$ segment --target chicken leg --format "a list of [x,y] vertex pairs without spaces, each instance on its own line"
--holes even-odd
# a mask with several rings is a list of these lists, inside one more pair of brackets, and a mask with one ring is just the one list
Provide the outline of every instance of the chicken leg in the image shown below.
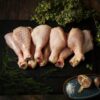
[[20,47],[21,49],[25,60],[28,60],[32,58],[32,57],[30,53],[31,41],[31,30],[33,30],[29,27],[23,27],[22,26],[15,28],[13,31],[13,37],[15,42],[16,40],[16,42]]
[[27,68],[27,62],[24,60],[21,50],[18,45],[13,39],[12,35],[12,31],[11,33],[7,33],[4,37],[8,46],[13,50],[18,57],[18,64],[20,68],[25,69]]
[[85,59],[83,52],[83,48],[84,38],[84,34],[82,34],[82,31],[80,29],[76,28],[72,28],[69,33],[68,38],[68,47],[73,51],[75,55],[74,56],[70,61],[70,62],[73,67],[77,66],[77,65],[80,61]]
[[35,46],[35,52],[34,57],[39,64],[43,61],[43,52],[42,54],[43,47],[44,49],[47,44],[49,40],[50,35],[51,27],[47,25],[40,25],[36,27],[33,29],[31,36],[32,36],[32,39]]
[[83,47],[84,50],[82,51],[85,53],[93,49],[93,39],[91,35],[91,32],[88,30],[84,30],[81,32],[83,32],[85,40]]
[[63,68],[64,66],[64,60],[69,57],[72,53],[72,51],[67,47],[65,48],[61,51],[61,52],[57,61],[55,65],[56,67]]
[[28,62],[28,66],[31,68],[35,68],[37,64],[36,60],[34,58],[35,47],[33,43],[32,42],[31,40],[31,48],[30,52],[32,56],[32,60],[31,58]]
[[50,47],[51,53],[49,59],[49,61],[55,64],[57,61],[60,53],[66,46],[66,37],[62,28],[60,27],[54,27],[56,28],[52,28],[50,35]]
[[[83,30],[81,34],[85,35],[84,36],[84,42],[82,46],[83,46],[83,52],[84,54],[93,49],[93,39],[89,30]],[[64,61],[67,57],[68,59],[68,55],[69,57],[73,52],[67,47],[63,49],[59,56],[59,58],[56,64],[57,67],[62,68],[64,67]],[[79,63],[78,61],[76,65],[80,64]]]
[[49,42],[43,50],[43,60],[40,64],[41,67],[46,65],[49,59],[50,53],[50,51]]

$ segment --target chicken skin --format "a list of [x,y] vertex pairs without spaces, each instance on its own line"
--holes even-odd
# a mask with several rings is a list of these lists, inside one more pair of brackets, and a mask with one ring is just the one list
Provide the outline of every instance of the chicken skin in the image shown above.
[[30,52],[32,57],[33,58],[28,61],[28,66],[31,68],[35,68],[37,64],[36,60],[34,59],[35,47],[32,41],[31,40],[31,45]]
[[78,28],[72,28],[69,33],[68,38],[67,44],[68,42],[68,47],[69,47],[71,51],[73,51],[75,55],[74,56],[70,61],[70,63],[73,67],[77,66],[77,65],[80,61],[85,59],[83,52],[84,36],[85,35],[81,33],[83,32]]
[[51,54],[50,53],[49,61],[53,63],[54,65],[57,61],[60,53],[66,46],[66,37],[62,28],[60,27],[56,27],[51,29],[50,38],[50,44],[49,42],[50,46]]
[[[91,32],[88,30],[82,30],[80,34],[83,34],[84,36],[84,42],[82,46],[83,46],[83,54],[84,54],[93,49],[93,39],[91,35]],[[63,49],[59,56],[58,60],[56,64],[56,67],[63,68],[64,66],[64,60],[70,56],[70,55],[74,53],[74,52],[67,47]],[[81,61],[77,62],[78,63],[74,66],[77,66],[80,62]]]
[[56,67],[63,68],[65,64],[64,65],[64,60],[70,56],[73,52],[67,47],[65,48],[61,51],[61,52],[57,61],[55,65]]
[[35,52],[34,57],[35,59],[39,64],[43,62],[44,58],[43,60],[43,56],[44,56],[42,51],[43,49],[43,47],[44,49],[47,44],[49,40],[50,35],[51,27],[47,25],[40,25],[36,27],[35,27],[32,32],[31,34],[33,42],[35,46]]
[[48,62],[50,54],[50,49],[49,42],[43,50],[43,60],[40,64],[41,67],[46,65]]
[[84,54],[89,51],[93,49],[93,43],[92,39],[93,41],[90,31],[86,30],[81,31],[80,29],[76,28],[72,28],[69,34],[68,41],[68,46],[74,53],[75,54],[73,58],[69,61],[72,66],[74,67],[78,65],[80,61],[84,60],[85,59]]
[[21,26],[16,28],[13,30],[13,34],[14,42],[15,40],[17,44],[18,44],[22,51],[24,57],[24,61],[25,59],[26,61],[33,58],[32,57],[32,56],[30,52],[31,42],[31,30],[33,30],[29,27],[25,27]]
[[52,28],[48,25],[40,25],[32,29],[31,27],[26,27],[20,26],[16,28],[11,32],[6,34],[4,37],[5,40],[7,45],[13,50],[18,57],[18,64],[20,68],[25,69],[28,67],[33,68],[35,68],[37,64],[37,63],[41,66],[39,67],[45,66],[48,62],[49,61],[54,64],[55,64],[56,67],[63,68],[65,64],[64,65],[64,60],[68,58],[70,55],[74,54],[74,55],[69,61],[72,67],[76,67],[79,63],[85,59],[85,53],[86,53],[93,49],[93,39],[90,31],[88,30],[81,30],[78,28],[73,28],[68,32],[70,33],[65,34],[64,30],[60,27],[56,27]]
[[13,36],[11,35],[13,35],[12,31],[11,33],[7,33],[4,37],[8,46],[13,50],[18,57],[18,64],[20,68],[25,69],[27,68],[27,62],[24,60],[23,55],[20,48],[19,49],[19,45],[13,40]]

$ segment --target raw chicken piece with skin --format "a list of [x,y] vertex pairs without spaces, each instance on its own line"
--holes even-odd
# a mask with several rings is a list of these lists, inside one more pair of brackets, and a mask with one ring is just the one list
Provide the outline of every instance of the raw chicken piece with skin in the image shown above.
[[[70,56],[73,52],[66,46],[61,52],[59,55],[59,57],[55,65],[56,67],[63,68],[64,66],[64,60]],[[68,33],[66,33],[66,40],[68,37]]]
[[27,61],[32,58],[32,56],[30,52],[31,42],[31,29],[32,31],[31,27],[25,27],[21,26],[16,28],[13,30],[13,37],[15,42],[16,40],[16,42],[19,46],[21,49],[25,60]]
[[35,52],[34,57],[39,64],[43,61],[43,52],[42,54],[43,47],[44,49],[47,44],[49,40],[50,35],[51,27],[47,25],[40,25],[36,27],[33,29],[31,36],[32,36],[32,39],[35,46]]
[[50,53],[50,51],[49,42],[43,50],[43,60],[40,64],[41,67],[46,65],[49,59]]
[[13,39],[12,34],[14,33],[10,32],[12,33],[7,33],[4,37],[8,46],[13,50],[18,57],[18,64],[20,68],[25,69],[27,68],[27,62],[24,60],[21,50],[18,45]]
[[[87,52],[93,49],[93,40],[90,31],[86,30],[81,31],[81,30],[78,29],[75,29],[77,33],[81,34],[82,35],[83,34],[84,35],[84,38],[83,39],[84,39],[84,43],[82,43],[82,36],[80,37],[80,39],[79,39],[79,37],[77,37],[77,34],[76,37],[73,38],[76,38],[78,41],[74,43],[77,43],[79,45],[78,43],[79,43],[79,40],[80,40],[81,43],[80,46],[77,47],[76,51],[74,51],[74,48],[73,50],[75,54],[74,57],[70,61],[71,64],[74,67],[77,66],[81,60],[84,60],[85,59],[83,54],[85,54]],[[81,50],[81,52],[80,53],[76,53],[79,52],[79,50]],[[82,48],[78,50],[79,47]],[[73,31],[74,32],[74,31]],[[79,39],[79,40],[78,39]],[[78,50],[78,51],[77,51]],[[78,55],[79,54],[79,55]],[[80,56],[81,55],[81,56]]]
[[55,63],[56,67],[63,68],[64,66],[64,60],[72,54],[72,51],[67,47],[63,49],[60,54],[56,64]]
[[[93,49],[93,39],[89,30],[83,30],[81,34],[84,34],[84,40],[85,38],[83,45],[83,52],[84,54],[89,51]],[[63,49],[61,53],[60,53],[58,61],[57,60],[56,66],[62,68],[64,67],[64,60],[73,53],[67,46],[64,50]],[[76,65],[80,64],[79,63],[78,61]]]
[[81,32],[83,32],[85,40],[83,47],[83,52],[85,53],[93,49],[93,39],[91,35],[91,32],[88,30],[84,30]]
[[32,60],[31,58],[28,62],[28,66],[31,68],[35,68],[37,64],[36,60],[34,58],[35,47],[33,43],[32,42],[31,40],[31,47],[30,52],[32,56]]
[[49,59],[49,61],[55,64],[57,61],[60,53],[66,46],[66,37],[62,28],[60,27],[56,27],[51,29],[50,38],[50,47],[51,53]]
[[75,55],[74,56],[70,61],[70,63],[73,67],[77,66],[77,65],[80,61],[86,59],[84,58],[83,49],[84,39],[84,35],[80,29],[78,28],[72,28],[69,33],[68,38],[68,47],[73,51]]

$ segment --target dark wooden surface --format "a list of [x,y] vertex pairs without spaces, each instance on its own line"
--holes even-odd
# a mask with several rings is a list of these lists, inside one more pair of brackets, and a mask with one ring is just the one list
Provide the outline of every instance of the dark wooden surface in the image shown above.
[[[30,20],[32,15],[34,15],[34,9],[41,0],[0,0],[0,18],[1,20],[6,19],[14,20],[16,19],[19,20],[17,19],[22,20]],[[99,12],[100,12],[100,0],[83,0],[83,1],[87,6],[88,8],[92,8]]]
[[17,19],[22,20],[31,19],[32,14],[34,14],[34,9],[39,1],[42,1],[40,0],[0,0],[0,19],[8,19],[13,20]]

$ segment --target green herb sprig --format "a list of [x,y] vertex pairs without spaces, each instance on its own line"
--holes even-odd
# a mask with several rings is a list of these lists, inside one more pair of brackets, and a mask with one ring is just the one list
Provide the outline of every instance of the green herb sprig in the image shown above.
[[46,1],[48,0],[44,0],[42,1],[38,4],[38,5],[35,10],[35,14],[32,17],[32,19],[36,21],[37,23],[41,24],[45,24],[47,20],[48,21],[55,21],[60,25],[64,26],[68,23],[75,21],[79,21],[78,22],[89,17],[90,15],[91,17],[91,11],[87,9],[84,5],[81,0],[66,0],[60,1],[62,0],[54,0]]

